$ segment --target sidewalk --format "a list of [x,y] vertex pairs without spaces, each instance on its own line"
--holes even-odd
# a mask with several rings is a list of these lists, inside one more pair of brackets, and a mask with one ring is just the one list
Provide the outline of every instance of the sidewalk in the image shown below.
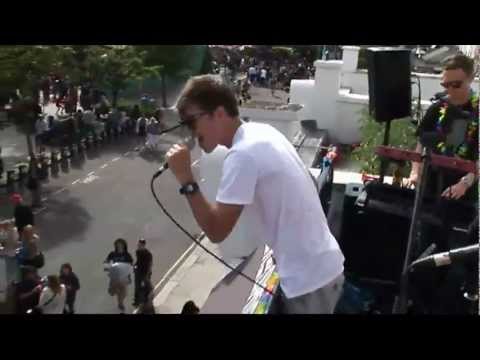
[[[183,306],[188,300],[193,300],[200,310],[207,300],[211,292],[215,287],[231,270],[217,260],[198,246],[195,246],[184,260],[174,272],[174,273],[166,282],[154,299],[154,304],[157,314],[180,314]],[[202,245],[217,255],[219,255],[219,250],[217,245],[204,238],[201,242]],[[226,261],[233,267],[237,267],[241,260]]]

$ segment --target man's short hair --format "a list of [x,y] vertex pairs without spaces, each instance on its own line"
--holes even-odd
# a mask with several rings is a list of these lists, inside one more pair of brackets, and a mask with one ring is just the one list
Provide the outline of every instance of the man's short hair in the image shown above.
[[214,112],[218,107],[223,106],[227,114],[232,117],[236,117],[239,116],[237,101],[233,92],[228,86],[210,75],[204,75],[190,78],[180,96],[177,106],[180,116],[184,115],[188,106],[195,105],[207,112]]
[[459,53],[447,59],[445,63],[444,64],[444,70],[454,70],[459,69],[463,70],[468,77],[472,76],[474,72],[474,60],[471,58],[461,53]]

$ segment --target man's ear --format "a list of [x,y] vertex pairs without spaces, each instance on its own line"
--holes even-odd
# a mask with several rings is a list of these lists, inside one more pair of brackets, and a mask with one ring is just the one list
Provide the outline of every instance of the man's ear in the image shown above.
[[216,108],[216,109],[213,113],[214,116],[222,118],[226,116],[227,114],[224,107],[222,106],[220,106]]

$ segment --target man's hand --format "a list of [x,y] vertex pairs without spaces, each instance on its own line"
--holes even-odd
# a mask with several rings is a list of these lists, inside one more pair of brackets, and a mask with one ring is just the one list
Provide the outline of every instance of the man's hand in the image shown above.
[[173,173],[177,179],[180,184],[184,184],[190,182],[194,180],[191,168],[191,161],[190,152],[189,148],[185,145],[176,144],[166,153],[166,158],[169,168]]
[[414,187],[417,185],[418,181],[418,173],[412,171],[408,179],[406,179],[405,183],[405,187],[409,188]]
[[468,188],[467,183],[466,185],[464,181],[460,180],[458,183],[449,187],[442,193],[442,197],[453,199],[457,200],[464,196]]

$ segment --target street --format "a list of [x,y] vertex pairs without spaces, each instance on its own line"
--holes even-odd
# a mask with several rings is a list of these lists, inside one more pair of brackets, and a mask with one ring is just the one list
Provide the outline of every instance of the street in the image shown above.
[[[79,313],[118,313],[115,300],[107,294],[107,277],[101,265],[109,251],[113,250],[113,241],[118,238],[124,238],[128,243],[130,253],[134,255],[137,239],[142,236],[147,240],[147,245],[154,256],[154,269],[152,279],[154,284],[160,280],[163,275],[192,243],[163,214],[154,201],[149,189],[149,183],[151,176],[160,165],[160,161],[152,162],[144,159],[136,153],[132,152],[126,156],[114,154],[106,154],[100,157],[102,163],[84,170],[80,176],[61,191],[49,196],[45,202],[46,209],[37,214],[36,219],[47,264],[41,270],[42,274],[57,273],[62,262],[70,262],[81,282],[81,288],[77,300],[77,309]],[[171,174],[167,172],[157,182],[158,197],[172,213],[191,233],[199,233],[185,201],[178,193],[178,184]]]
[[[76,157],[58,168],[58,175],[53,170],[42,188],[43,207],[36,211],[36,225],[40,239],[40,245],[45,257],[45,265],[40,271],[40,275],[58,274],[61,263],[70,262],[81,283],[81,288],[77,295],[76,307],[77,313],[94,313],[114,314],[119,313],[115,299],[107,294],[108,278],[103,269],[103,262],[113,247],[114,239],[123,238],[127,241],[130,253],[135,257],[136,243],[141,236],[147,240],[147,248],[152,252],[154,259],[152,282],[154,287],[172,266],[192,244],[163,213],[156,203],[150,191],[150,179],[163,162],[164,153],[173,143],[185,137],[186,131],[181,129],[165,135],[158,153],[139,152],[134,150],[141,142],[139,137],[124,135],[108,143],[87,151],[84,159]],[[185,199],[177,193],[179,186],[173,175],[167,171],[156,182],[157,195],[174,217],[192,234],[200,233]],[[126,305],[126,313],[133,312],[133,283],[129,290]],[[6,203],[8,198],[3,188],[0,194],[4,216],[11,212]],[[176,120],[171,112],[166,111],[167,126],[175,125]],[[192,161],[199,158],[200,151],[197,146],[192,152]],[[29,199],[28,190],[24,190],[25,198]]]

